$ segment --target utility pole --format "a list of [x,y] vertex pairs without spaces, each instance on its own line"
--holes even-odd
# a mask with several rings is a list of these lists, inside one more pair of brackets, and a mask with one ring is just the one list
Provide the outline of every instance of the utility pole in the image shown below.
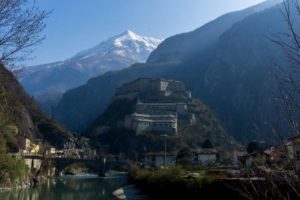
[[167,149],[166,144],[166,137],[169,135],[163,134],[165,135],[161,135],[161,137],[164,137],[164,169],[166,169],[166,156],[167,152],[166,154]]

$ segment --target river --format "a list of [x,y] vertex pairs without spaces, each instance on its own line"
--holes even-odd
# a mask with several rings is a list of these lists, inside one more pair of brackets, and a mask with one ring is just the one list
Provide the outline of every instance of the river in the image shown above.
[[126,178],[103,179],[96,176],[90,175],[82,175],[80,176],[66,176],[58,178],[50,179],[36,187],[24,190],[5,192],[0,193],[0,200],[98,200],[96,199],[105,200],[113,200],[115,199],[112,194],[112,192],[120,187],[125,186],[127,182]]

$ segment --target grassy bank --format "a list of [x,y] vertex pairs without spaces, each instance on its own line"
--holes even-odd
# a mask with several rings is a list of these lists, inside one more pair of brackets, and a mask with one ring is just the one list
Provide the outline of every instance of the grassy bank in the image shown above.
[[157,200],[162,199],[176,199],[184,197],[190,200],[197,199],[226,199],[228,198],[232,200],[241,199],[299,199],[298,188],[297,184],[291,182],[291,179],[285,179],[285,176],[274,176],[271,174],[265,174],[258,177],[228,177],[224,171],[220,171],[207,169],[194,169],[186,170],[179,167],[171,167],[167,169],[152,170],[154,171],[141,170],[137,168],[130,171],[132,182],[145,194]]
[[29,173],[28,167],[27,167],[22,159],[18,159],[14,158],[9,155],[2,153],[4,154],[0,154],[0,188],[9,188],[20,187],[27,183],[28,181],[28,171]]
[[162,169],[154,171],[140,170],[133,172],[131,177],[134,184],[146,194],[150,196],[154,199],[175,199],[179,197],[186,197],[189,199],[199,199],[199,197],[209,197],[212,199],[221,199],[225,197],[223,196],[231,197],[231,199],[243,199],[243,197],[234,191],[223,182],[219,177],[214,175],[210,175],[204,170],[195,171],[191,172],[183,169],[179,167],[172,167],[167,169]]

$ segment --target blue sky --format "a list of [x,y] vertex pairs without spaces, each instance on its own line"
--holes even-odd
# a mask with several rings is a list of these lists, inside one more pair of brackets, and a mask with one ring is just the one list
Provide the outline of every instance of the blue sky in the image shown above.
[[221,15],[228,12],[242,9],[261,2],[264,0],[40,0],[36,3],[41,9],[48,10],[53,10],[53,12],[47,20],[47,26],[44,32],[46,38],[36,49],[33,53],[33,59],[27,61],[28,65],[32,65],[45,63],[62,60],[70,57],[79,51],[89,48],[110,37],[129,29],[141,35],[163,38],[176,34],[193,30]]

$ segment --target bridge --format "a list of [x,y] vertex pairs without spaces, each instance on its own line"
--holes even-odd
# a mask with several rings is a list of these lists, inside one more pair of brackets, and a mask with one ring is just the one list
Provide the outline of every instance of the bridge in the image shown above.
[[[45,157],[44,155],[38,154],[14,154],[15,158],[16,157],[18,156],[23,158],[30,169],[34,169],[39,170],[47,165],[48,166],[52,165],[51,166],[51,168],[55,168],[55,175],[61,175],[63,171],[64,171],[66,167],[76,163],[77,164],[83,164],[89,169],[99,174],[99,175],[103,175],[108,171],[114,169],[127,168],[128,164],[127,161],[122,161],[104,157],[104,156],[92,159],[93,158],[83,158],[61,157]],[[49,169],[47,170],[51,170],[53,169]]]

